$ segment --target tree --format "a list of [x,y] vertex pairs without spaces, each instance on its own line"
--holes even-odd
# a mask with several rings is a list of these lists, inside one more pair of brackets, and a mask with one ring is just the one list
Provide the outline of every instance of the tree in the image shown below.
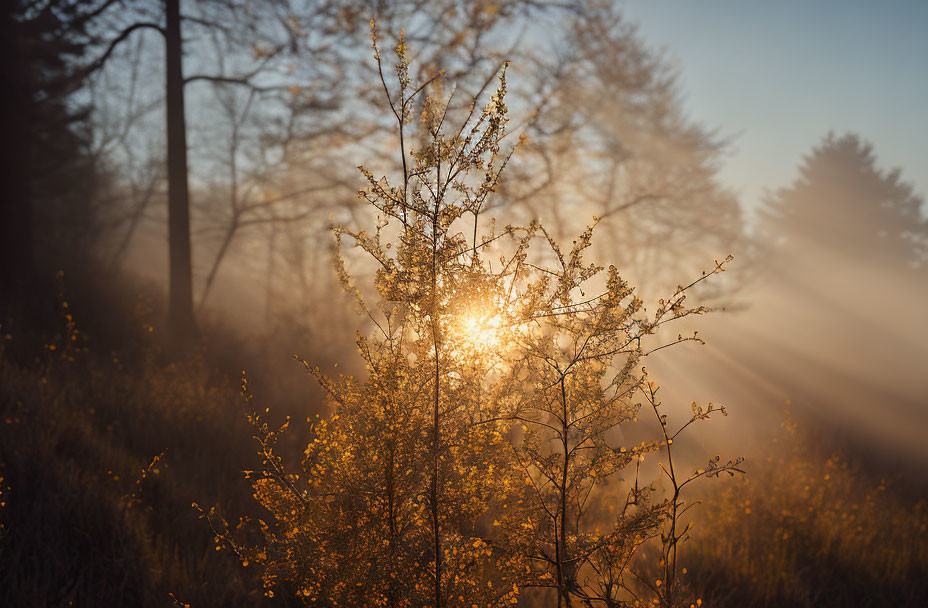
[[[32,235],[33,211],[29,188],[30,163],[37,152],[31,142],[40,141],[44,128],[67,133],[68,125],[84,116],[66,110],[68,97],[82,87],[86,78],[101,68],[116,47],[136,30],[153,29],[165,35],[167,75],[167,115],[171,277],[171,325],[179,335],[195,328],[193,320],[185,130],[183,110],[179,0],[166,0],[166,26],[140,21],[128,26],[110,41],[102,55],[83,66],[65,61],[65,57],[73,58],[101,39],[95,30],[117,3],[112,0],[84,3],[63,0],[21,5],[4,14],[4,40],[10,44],[4,65],[4,79],[14,93],[7,99],[11,107],[4,109],[4,121],[25,149],[5,148],[10,157],[3,159],[11,183],[4,200],[5,226],[10,227],[10,235],[5,235],[1,277],[3,292],[24,292],[34,273]],[[38,79],[31,74],[29,58],[38,61]]]
[[836,135],[830,132],[804,159],[794,184],[773,193],[766,201],[761,214],[760,233],[765,245],[772,248],[788,264],[797,257],[812,257],[814,262],[825,251],[836,252],[850,260],[891,268],[925,269],[928,262],[928,221],[922,213],[922,200],[914,193],[911,185],[903,181],[899,170],[885,171],[878,168],[872,146],[855,134]]
[[[467,114],[470,99],[493,87],[488,75],[512,58],[518,70],[513,82],[521,100],[512,109],[515,123],[525,126],[529,138],[492,205],[520,208],[523,224],[536,217],[548,218],[559,239],[584,228],[572,219],[595,214],[603,218],[601,229],[613,235],[597,244],[629,243],[606,254],[642,284],[671,286],[668,268],[692,256],[729,249],[740,234],[741,220],[736,201],[715,183],[715,162],[722,142],[683,119],[673,74],[661,57],[648,48],[611,2],[534,3],[521,0],[463,5],[458,2],[392,2],[366,8],[362,3],[252,3],[218,0],[184,6],[184,31],[197,34],[186,41],[185,69],[203,71],[186,79],[204,86],[189,90],[192,208],[195,244],[201,253],[196,261],[200,309],[233,260],[237,274],[260,280],[268,268],[254,265],[255,238],[290,239],[298,231],[310,258],[324,254],[315,233],[328,228],[330,212],[339,222],[359,212],[354,195],[355,177],[346,171],[368,147],[383,151],[391,132],[377,110],[376,76],[362,54],[365,21],[375,16],[385,38],[396,41],[403,25],[418,51],[414,77],[426,77],[442,66],[455,88],[449,103],[449,119],[458,120]],[[313,276],[311,269],[290,264],[291,269],[309,274],[280,281],[326,289],[330,278]],[[283,251],[287,242],[260,248]],[[217,103],[235,113],[212,111]]]
[[644,42],[635,25],[624,18],[619,3],[594,1],[570,3],[570,8],[542,23],[552,32],[538,48],[521,48],[514,61],[523,66],[530,84],[520,91],[526,98],[537,100],[527,126],[528,143],[514,163],[503,194],[533,217],[547,218],[558,239],[581,231],[589,214],[601,218],[600,232],[610,236],[593,245],[599,255],[614,262],[642,293],[654,298],[673,289],[679,276],[691,273],[695,260],[713,258],[720,251],[737,251],[743,228],[739,201],[717,181],[718,160],[726,142],[710,131],[685,119],[676,72],[661,54]]
[[[0,162],[0,310],[34,313],[37,273],[35,244],[37,224],[43,224],[49,241],[56,243],[68,240],[79,226],[88,226],[91,222],[89,207],[96,169],[87,148],[87,133],[80,128],[87,113],[87,106],[71,103],[70,96],[82,85],[85,74],[75,66],[75,61],[94,40],[90,31],[98,7],[63,0],[37,3],[12,1],[0,17],[2,56],[0,63],[0,80],[4,93],[1,100],[0,117],[6,138]],[[70,229],[65,240],[61,231],[63,227]],[[64,226],[70,220],[72,227]]]
[[165,41],[166,73],[166,112],[167,154],[170,276],[168,324],[171,331],[178,335],[190,334],[196,327],[193,308],[193,290],[188,183],[187,148],[184,103],[184,81],[182,67],[182,44],[179,0],[166,0],[164,37]]
[[[162,35],[165,45],[165,94],[167,150],[169,270],[169,300],[168,323],[170,332],[177,338],[188,338],[196,332],[193,298],[193,266],[191,248],[188,147],[184,97],[186,86],[200,81],[242,87],[253,95],[257,92],[289,90],[294,86],[286,82],[263,85],[256,81],[274,60],[282,56],[287,49],[298,49],[302,36],[298,21],[289,21],[277,12],[277,7],[269,6],[262,17],[280,20],[284,34],[271,44],[263,45],[265,38],[258,34],[265,33],[253,27],[243,26],[239,32],[228,26],[227,22],[237,23],[249,17],[260,22],[254,8],[231,0],[211,2],[212,14],[186,15],[181,14],[180,0],[165,0],[162,27],[160,15],[155,17],[156,21],[138,20],[125,26],[111,38],[102,54],[84,68],[88,73],[102,68],[121,43],[139,30],[154,30]],[[252,66],[233,73],[200,73],[184,76],[182,26],[184,22],[203,28],[213,37],[225,37],[226,43],[218,51],[223,53],[230,41],[241,43],[236,36],[253,34],[247,47],[254,51]],[[148,11],[142,5],[137,16],[144,17]],[[234,228],[229,232],[226,241],[230,240],[238,223],[233,223]],[[217,258],[217,266],[225,251],[223,246]],[[99,8],[101,13],[109,6],[105,4]],[[215,274],[215,270],[210,273],[210,285]],[[235,17],[244,11],[246,17]]]
[[[405,39],[396,46],[397,91],[388,87],[372,22],[372,36],[379,76],[394,118],[404,167],[395,181],[360,168],[368,185],[359,194],[379,215],[372,231],[336,227],[336,272],[374,329],[370,334],[359,332],[357,346],[366,368],[364,377],[330,376],[303,360],[303,364],[329,394],[334,414],[312,424],[313,440],[306,448],[300,473],[289,472],[275,446],[287,423],[276,429],[261,415],[251,414],[263,466],[250,474],[257,500],[275,516],[273,525],[261,524],[266,543],[250,547],[212,511],[203,512],[220,542],[263,568],[267,594],[282,586],[312,605],[497,606],[514,603],[521,586],[555,588],[560,606],[598,601],[613,605],[634,588],[623,580],[628,559],[668,521],[664,555],[675,577],[676,545],[687,532],[678,528],[681,487],[703,476],[735,471],[737,463],[714,465],[678,482],[670,457],[671,437],[655,396],[656,388],[637,367],[651,353],[694,336],[646,349],[645,343],[664,325],[707,309],[684,305],[688,289],[723,270],[723,263],[660,303],[653,317],[641,314],[641,301],[613,266],[603,286],[594,281],[603,269],[583,260],[594,230],[590,226],[565,254],[543,225],[481,229],[481,219],[508,163],[505,65],[496,90],[479,114],[474,110],[459,127],[448,127],[448,103],[436,75],[413,89]],[[651,504],[635,479],[620,514],[604,533],[587,531],[590,502],[609,499],[593,489],[614,481],[616,473],[664,445],[674,492],[669,501]],[[662,441],[622,448],[614,436],[619,427],[635,418],[639,392],[646,396],[662,426]],[[346,243],[352,243],[375,269],[372,290],[357,286],[350,272]],[[677,601],[672,582],[653,593],[665,607]],[[420,126],[412,137],[412,108],[424,91]],[[693,422],[715,412],[694,407]],[[532,245],[540,240],[548,246],[538,251]],[[245,403],[252,401],[245,382]]]
[[[558,606],[571,606],[574,600],[616,606],[627,596],[640,597],[642,584],[664,606],[676,606],[679,598],[674,592],[677,544],[686,536],[686,529],[677,528],[682,510],[680,489],[703,476],[738,471],[739,460],[710,466],[680,480],[674,467],[671,444],[688,425],[721,410],[711,405],[706,410],[693,404],[694,416],[678,432],[670,433],[655,393],[659,390],[641,365],[649,355],[670,345],[699,340],[695,334],[651,347],[647,346],[662,326],[709,310],[701,305],[690,309],[685,302],[693,287],[722,271],[730,258],[688,285],[680,287],[649,316],[642,312],[642,301],[613,265],[609,267],[604,289],[594,280],[603,269],[584,260],[584,254],[592,246],[593,225],[574,241],[569,252],[563,251],[547,231],[541,229],[556,263],[525,285],[518,298],[522,305],[515,316],[520,327],[506,383],[512,383],[507,419],[522,423],[522,436],[516,444],[516,459],[531,492],[525,519],[506,531],[505,537],[516,540],[532,566],[524,584],[556,590]],[[651,502],[649,488],[639,487],[637,469],[646,454],[662,449],[667,457],[662,469],[672,484],[673,494],[665,501]],[[626,447],[617,438],[626,425],[638,420],[642,396],[653,409],[661,430],[660,439]],[[663,578],[653,586],[631,569],[639,547],[660,533],[662,537]],[[606,517],[595,508],[612,499],[617,475],[632,464],[636,467],[635,481],[620,506],[612,505]]]
[[[367,366],[367,379],[330,378],[306,363],[333,400],[334,416],[316,426],[314,443],[306,452],[302,476],[287,475],[272,448],[278,433],[254,416],[265,466],[255,477],[256,496],[276,515],[284,534],[269,533],[267,549],[247,550],[223,533],[219,536],[247,559],[263,561],[269,586],[284,578],[309,600],[342,605],[503,605],[512,602],[517,590],[500,584],[508,567],[476,530],[495,495],[507,495],[500,476],[483,476],[484,467],[504,471],[505,441],[498,428],[501,418],[482,408],[489,402],[475,398],[492,368],[469,364],[472,335],[460,331],[459,319],[476,304],[485,306],[510,275],[491,271],[479,252],[502,234],[482,241],[465,237],[458,229],[464,216],[478,217],[506,162],[500,146],[506,122],[505,81],[502,75],[499,89],[482,112],[449,136],[444,133],[444,109],[436,99],[427,101],[421,143],[395,186],[362,168],[369,185],[360,194],[382,214],[374,233],[336,229],[337,243],[350,239],[379,264],[376,281],[377,308],[368,308],[339,256],[339,276],[380,332],[376,337],[358,337],[358,348]],[[403,128],[412,120],[415,100],[437,76],[411,90],[405,43],[402,39],[396,48],[398,92],[384,88],[404,146]],[[389,220],[395,223],[397,249],[385,241]],[[378,68],[382,65],[373,30]],[[480,171],[483,177],[474,181],[472,172]]]

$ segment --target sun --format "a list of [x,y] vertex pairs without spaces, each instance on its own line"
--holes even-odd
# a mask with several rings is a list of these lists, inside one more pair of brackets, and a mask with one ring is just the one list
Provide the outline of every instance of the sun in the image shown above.
[[477,351],[490,351],[499,347],[502,339],[502,322],[499,314],[489,314],[477,311],[465,313],[459,317],[456,332],[461,340],[469,349]]

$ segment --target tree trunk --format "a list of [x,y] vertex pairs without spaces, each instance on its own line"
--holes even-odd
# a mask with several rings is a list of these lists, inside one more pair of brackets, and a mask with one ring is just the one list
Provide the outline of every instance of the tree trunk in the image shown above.
[[195,333],[196,325],[193,306],[191,245],[188,188],[188,174],[184,104],[184,85],[182,71],[182,45],[179,0],[166,0],[166,91],[169,236],[169,302],[168,327],[173,336],[179,338],[189,337]]

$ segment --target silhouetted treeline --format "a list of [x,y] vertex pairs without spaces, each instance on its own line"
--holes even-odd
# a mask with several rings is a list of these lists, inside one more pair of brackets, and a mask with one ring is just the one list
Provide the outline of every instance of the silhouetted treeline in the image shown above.
[[[831,133],[803,159],[797,179],[790,186],[779,189],[769,196],[761,216],[759,235],[769,255],[795,267],[803,258],[806,264],[816,264],[819,254],[824,251],[864,265],[876,265],[904,273],[911,272],[910,280],[923,281],[928,268],[928,220],[923,213],[923,200],[915,194],[911,185],[903,180],[900,169],[885,171],[879,168],[872,146],[856,134],[835,135]],[[789,267],[781,269],[785,274],[790,272]]]
[[44,305],[36,289],[44,282],[37,276],[62,258],[82,257],[92,239],[97,219],[95,199],[100,170],[97,157],[91,153],[90,107],[75,96],[84,84],[87,73],[77,65],[94,39],[89,32],[93,18],[77,3],[36,3],[16,0],[5,4],[1,19],[0,87],[2,91],[0,118],[4,135],[0,162],[0,312],[24,314]]

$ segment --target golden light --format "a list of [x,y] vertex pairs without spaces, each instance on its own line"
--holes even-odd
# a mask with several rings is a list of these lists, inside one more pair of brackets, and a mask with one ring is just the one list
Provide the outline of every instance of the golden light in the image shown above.
[[461,340],[469,349],[477,351],[487,351],[495,349],[500,345],[502,338],[502,322],[499,314],[487,314],[479,312],[468,312],[461,316],[458,322],[457,332]]

